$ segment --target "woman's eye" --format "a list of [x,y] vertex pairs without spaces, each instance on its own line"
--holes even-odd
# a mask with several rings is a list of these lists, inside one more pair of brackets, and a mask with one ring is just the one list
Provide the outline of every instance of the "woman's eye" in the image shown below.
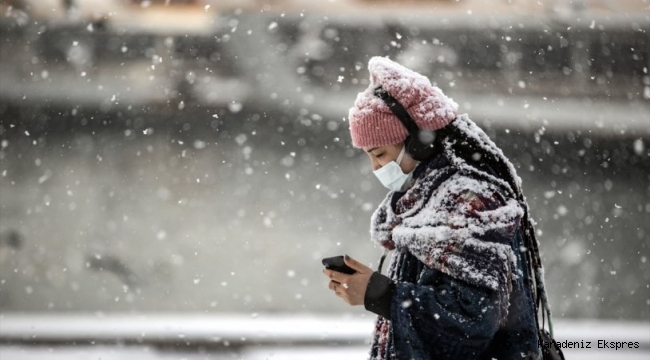
[[376,155],[377,158],[379,158],[383,156],[385,154],[383,153]]

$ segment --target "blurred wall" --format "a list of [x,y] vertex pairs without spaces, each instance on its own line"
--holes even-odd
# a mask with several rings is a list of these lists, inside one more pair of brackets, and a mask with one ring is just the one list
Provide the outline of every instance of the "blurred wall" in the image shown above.
[[366,313],[361,307],[349,308],[327,290],[320,263],[322,257],[346,253],[376,267],[380,252],[368,241],[369,216],[385,194],[361,152],[351,149],[345,118],[357,92],[368,86],[365,65],[370,56],[387,55],[429,76],[485,129],[516,165],[538,226],[552,305],[558,317],[648,318],[648,260],[650,200],[648,38],[647,16],[593,12],[592,21],[523,15],[500,18],[485,16],[467,17],[464,9],[433,19],[409,10],[394,16],[273,11],[273,6],[262,12],[239,9],[225,11],[207,3],[183,8],[201,21],[180,21],[175,9],[163,16],[183,25],[166,31],[163,20],[150,20],[157,26],[145,27],[131,21],[96,18],[46,22],[32,18],[28,9],[5,16],[1,22],[0,71],[0,300],[2,311],[277,311]]

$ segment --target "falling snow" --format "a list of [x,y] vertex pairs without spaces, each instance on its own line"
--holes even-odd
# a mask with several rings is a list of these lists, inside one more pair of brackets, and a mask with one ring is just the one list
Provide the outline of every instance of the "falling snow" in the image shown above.
[[[210,342],[205,354],[179,353],[185,359],[209,358],[212,345],[239,358],[364,358],[374,316],[361,306],[351,307],[329,291],[319,263],[323,257],[347,253],[375,269],[382,251],[369,242],[368,223],[378,206],[390,205],[365,153],[352,145],[348,126],[358,118],[347,110],[356,103],[362,113],[381,103],[371,91],[379,84],[401,94],[416,92],[431,84],[440,90],[426,95],[429,103],[440,104],[435,112],[420,103],[407,108],[411,115],[426,118],[468,116],[500,147],[516,171],[537,230],[558,337],[578,340],[575,334],[645,341],[640,351],[615,355],[642,358],[650,346],[644,329],[650,320],[650,266],[647,253],[650,225],[649,77],[647,1],[573,2],[460,1],[373,3],[347,1],[228,4],[216,1],[136,0],[39,1],[27,0],[0,3],[3,40],[0,44],[0,306],[2,310],[0,358],[162,358],[170,353],[150,350],[157,337],[192,348]],[[406,246],[406,239],[446,241],[453,236],[471,240],[480,232],[501,231],[525,209],[508,201],[502,209],[474,218],[432,208],[398,226],[394,240]],[[280,338],[288,344],[306,333],[315,341],[348,345],[304,349],[256,346]],[[475,194],[490,191],[462,177],[432,196],[468,191]],[[407,84],[385,66],[388,59],[424,75]],[[492,250],[507,261],[530,250],[503,247]],[[49,333],[60,340],[47,340],[47,316],[62,316]],[[568,358],[598,359],[600,354],[574,351]],[[425,263],[425,241],[410,243]],[[36,343],[12,343],[9,331]],[[472,277],[490,284],[497,280],[480,273]],[[318,322],[302,321],[304,313],[318,317]],[[368,79],[368,67],[379,70],[376,78]],[[398,304],[405,309],[418,304],[409,300]],[[111,315],[129,314],[112,324]],[[134,346],[114,346],[114,338]],[[409,223],[419,230],[403,231]]]

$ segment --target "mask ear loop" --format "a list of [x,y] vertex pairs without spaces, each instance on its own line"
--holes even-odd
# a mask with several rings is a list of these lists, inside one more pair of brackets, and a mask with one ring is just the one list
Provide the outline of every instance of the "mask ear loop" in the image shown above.
[[404,155],[406,151],[406,145],[404,145],[401,150],[396,161],[397,164],[400,165]]

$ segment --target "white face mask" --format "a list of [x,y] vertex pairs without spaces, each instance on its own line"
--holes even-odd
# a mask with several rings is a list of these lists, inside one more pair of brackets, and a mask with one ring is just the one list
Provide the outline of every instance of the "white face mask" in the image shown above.
[[375,175],[386,188],[393,191],[404,191],[411,183],[413,175],[413,171],[408,174],[403,173],[399,165],[405,153],[405,147],[403,147],[396,161],[392,161],[374,172]]

